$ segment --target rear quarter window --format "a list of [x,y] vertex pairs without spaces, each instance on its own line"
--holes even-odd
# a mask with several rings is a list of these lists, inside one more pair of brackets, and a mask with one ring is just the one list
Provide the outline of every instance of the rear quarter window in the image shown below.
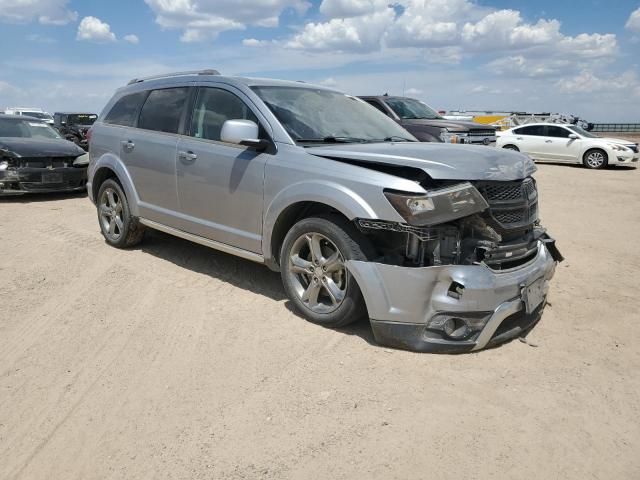
[[142,104],[147,96],[148,92],[144,91],[131,94],[124,96],[115,103],[107,115],[105,116],[104,123],[125,126],[134,126],[137,114]]

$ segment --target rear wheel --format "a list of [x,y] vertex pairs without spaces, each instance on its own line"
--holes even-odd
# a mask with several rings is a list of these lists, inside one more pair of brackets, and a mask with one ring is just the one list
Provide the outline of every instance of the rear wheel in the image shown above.
[[503,146],[504,150],[505,149],[516,151],[520,151],[518,147],[514,145],[510,144]]
[[295,224],[287,234],[282,245],[280,260],[281,274],[284,287],[289,297],[304,317],[315,323],[330,327],[342,327],[367,316],[366,306],[360,290],[355,280],[346,267],[345,262],[349,260],[366,260],[371,253],[371,247],[365,237],[347,220],[337,215],[303,219]]
[[607,154],[604,150],[598,149],[593,149],[586,151],[583,157],[583,162],[584,166],[590,169],[600,169],[606,167],[608,163],[608,158]]
[[108,244],[117,248],[126,248],[131,247],[137,244],[142,240],[144,233],[144,227],[139,224],[138,220],[131,215],[127,199],[122,188],[118,182],[111,178],[104,181],[100,187],[97,198],[97,211],[101,232]]

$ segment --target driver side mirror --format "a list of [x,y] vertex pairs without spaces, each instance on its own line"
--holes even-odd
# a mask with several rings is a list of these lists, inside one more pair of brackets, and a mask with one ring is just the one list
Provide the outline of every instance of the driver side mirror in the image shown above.
[[574,139],[579,139],[580,137],[576,134],[574,133],[570,133],[572,134],[569,134],[568,138],[571,139],[576,140]]
[[269,146],[269,142],[266,140],[258,138],[259,134],[259,129],[257,124],[250,120],[236,119],[238,120],[229,120],[225,121],[222,127],[220,137],[221,141],[245,146],[253,148],[259,151],[265,150]]

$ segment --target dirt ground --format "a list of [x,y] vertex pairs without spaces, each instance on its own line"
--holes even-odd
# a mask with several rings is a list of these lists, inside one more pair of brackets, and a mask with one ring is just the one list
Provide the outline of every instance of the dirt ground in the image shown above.
[[550,305],[529,338],[535,347],[517,341],[475,354],[448,356],[409,353],[375,346],[367,323],[338,332],[306,323],[291,311],[277,275],[261,266],[158,233],[150,234],[139,248],[122,252],[106,246],[99,234],[94,208],[85,196],[28,197],[0,201],[0,476],[4,479],[313,479],[635,479],[640,478],[640,298],[637,291],[640,280],[640,171],[624,169],[593,171],[571,166],[541,165],[538,174],[542,218],[568,260],[559,266],[550,293]]

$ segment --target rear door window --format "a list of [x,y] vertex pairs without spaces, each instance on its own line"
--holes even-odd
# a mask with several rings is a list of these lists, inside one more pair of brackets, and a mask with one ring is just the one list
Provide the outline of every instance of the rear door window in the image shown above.
[[125,126],[133,126],[138,112],[147,95],[148,92],[144,91],[127,95],[118,100],[106,116],[104,122],[110,124]]
[[140,112],[137,127],[143,129],[152,130],[169,133],[178,133],[182,117],[189,93],[189,87],[180,87],[176,88],[170,88],[151,91]]
[[519,135],[540,136],[545,136],[545,127],[542,125],[533,125],[531,126],[527,126],[516,129],[514,132]]

